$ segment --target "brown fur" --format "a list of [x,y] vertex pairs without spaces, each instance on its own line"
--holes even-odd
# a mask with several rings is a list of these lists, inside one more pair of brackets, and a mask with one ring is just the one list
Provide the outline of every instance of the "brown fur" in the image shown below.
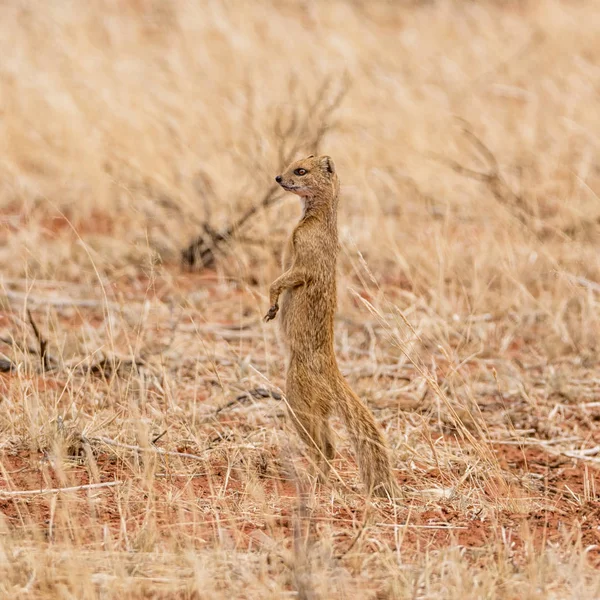
[[362,478],[369,492],[381,495],[393,494],[396,488],[391,472],[390,461],[385,441],[371,413],[352,390],[339,371],[334,350],[334,317],[336,309],[336,266],[338,250],[337,213],[339,182],[332,159],[326,156],[310,156],[289,166],[285,173],[276,178],[281,186],[301,197],[304,204],[303,215],[289,239],[283,255],[284,273],[271,284],[270,291],[270,308],[264,320],[274,319],[279,311],[288,357],[286,392],[294,423],[302,439],[307,443],[313,460],[323,474],[327,474],[330,460],[336,455],[329,421],[330,414],[336,410],[346,422],[353,444]]

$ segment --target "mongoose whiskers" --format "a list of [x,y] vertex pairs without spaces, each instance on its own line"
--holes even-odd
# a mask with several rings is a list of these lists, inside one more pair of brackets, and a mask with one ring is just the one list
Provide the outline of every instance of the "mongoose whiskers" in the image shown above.
[[275,179],[284,189],[300,196],[303,202],[303,214],[288,240],[283,256],[284,273],[270,285],[270,308],[264,320],[273,320],[279,312],[287,356],[286,395],[298,433],[308,446],[311,457],[323,476],[327,475],[335,450],[329,418],[333,411],[343,418],[350,434],[362,478],[368,493],[383,496],[395,494],[396,486],[392,475],[389,453],[385,440],[370,411],[352,390],[339,370],[334,350],[334,319],[336,308],[336,268],[338,251],[337,210],[339,191],[339,179],[332,159],[327,156],[310,156],[291,165]]

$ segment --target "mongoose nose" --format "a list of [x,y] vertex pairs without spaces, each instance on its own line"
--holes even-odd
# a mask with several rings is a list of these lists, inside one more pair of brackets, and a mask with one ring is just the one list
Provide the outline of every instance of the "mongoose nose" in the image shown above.
[[283,178],[279,175],[277,176],[276,176],[275,180],[277,183],[281,183],[282,179]]

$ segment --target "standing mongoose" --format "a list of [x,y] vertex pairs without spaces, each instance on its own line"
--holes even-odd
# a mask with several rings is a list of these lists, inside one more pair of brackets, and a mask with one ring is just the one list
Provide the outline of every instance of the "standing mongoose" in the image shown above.
[[329,156],[311,156],[290,165],[276,180],[284,189],[300,196],[303,202],[303,214],[288,240],[283,256],[284,273],[270,285],[270,308],[264,320],[271,321],[279,312],[288,358],[286,382],[286,394],[294,423],[301,437],[309,447],[312,460],[324,476],[329,472],[329,461],[336,455],[328,417],[335,411],[343,418],[350,433],[362,479],[369,493],[384,496],[393,494],[396,489],[391,470],[389,454],[384,438],[370,411],[352,390],[339,370],[334,350],[334,317],[336,309],[336,267],[338,251],[337,210],[339,191],[339,181],[333,161]]

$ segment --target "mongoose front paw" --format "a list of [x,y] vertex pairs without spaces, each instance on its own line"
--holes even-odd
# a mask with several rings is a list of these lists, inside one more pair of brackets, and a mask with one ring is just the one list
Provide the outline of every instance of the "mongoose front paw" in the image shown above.
[[268,313],[265,315],[264,319],[266,323],[267,322],[274,319],[276,316],[279,309],[279,308],[278,304],[275,304],[270,307]]

